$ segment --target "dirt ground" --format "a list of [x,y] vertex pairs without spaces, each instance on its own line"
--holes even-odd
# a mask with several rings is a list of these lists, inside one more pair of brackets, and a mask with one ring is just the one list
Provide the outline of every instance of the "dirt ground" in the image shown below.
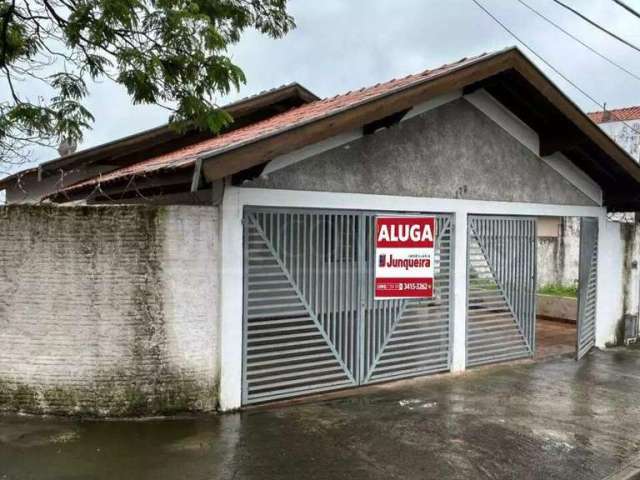
[[377,387],[340,399],[324,400],[216,416],[145,421],[103,421],[17,416],[0,416],[0,479],[304,479],[601,479],[622,468],[629,459],[637,455],[640,445],[640,350],[616,350],[592,353],[580,364],[568,357],[478,369],[459,376],[447,375]]

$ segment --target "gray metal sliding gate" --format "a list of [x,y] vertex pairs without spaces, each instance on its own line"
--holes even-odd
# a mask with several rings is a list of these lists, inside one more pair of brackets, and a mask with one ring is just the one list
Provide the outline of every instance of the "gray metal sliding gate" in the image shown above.
[[468,222],[468,277],[466,359],[467,367],[532,356],[535,350],[535,293],[536,271],[536,219],[527,217],[470,216]]
[[595,344],[595,339],[597,279],[598,237],[598,218],[581,218],[580,241],[579,284],[578,307],[577,338],[577,360],[581,359]]
[[453,224],[451,215],[436,215],[437,227],[434,299],[373,300],[373,285],[375,251],[374,234],[376,213],[256,208],[244,209],[245,267],[243,362],[243,404],[253,403],[399,378],[449,370],[450,361],[450,329],[452,298],[452,242]]

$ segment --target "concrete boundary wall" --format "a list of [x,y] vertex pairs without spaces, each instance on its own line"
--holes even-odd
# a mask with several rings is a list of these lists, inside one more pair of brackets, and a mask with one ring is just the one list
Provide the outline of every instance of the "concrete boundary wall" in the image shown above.
[[218,211],[216,207],[135,207],[129,206],[79,207],[27,206],[0,207],[0,403],[0,410],[30,412],[119,416],[126,415],[152,415],[185,411],[211,411],[217,405]]
[[[636,223],[618,223],[621,233],[622,243],[624,251],[623,256],[622,272],[623,280],[623,300],[622,311],[625,322],[629,317],[638,319],[640,312],[640,224]],[[619,343],[625,338],[629,336],[630,332],[623,332],[623,325],[620,323],[617,334],[617,342]]]
[[562,217],[558,219],[559,225],[559,231],[556,236],[552,237],[539,236],[537,240],[537,286],[541,287],[548,284],[576,285],[578,281],[579,269],[580,229],[580,219],[576,217]]

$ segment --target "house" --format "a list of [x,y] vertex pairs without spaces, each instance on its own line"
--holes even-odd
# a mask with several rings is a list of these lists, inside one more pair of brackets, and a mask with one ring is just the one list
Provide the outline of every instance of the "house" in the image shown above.
[[596,123],[610,136],[626,150],[636,161],[640,161],[640,107],[635,106],[616,109],[591,112],[587,115]]
[[[636,210],[640,204],[640,166],[515,48],[509,48],[322,100],[295,83],[228,106],[237,123],[215,137],[193,132],[181,135],[163,127],[64,157],[2,180],[9,204],[0,215],[3,231],[12,232],[0,241],[5,264],[0,279],[6,325],[0,333],[0,402],[35,411],[88,411],[99,414],[164,412],[178,410],[231,410],[252,404],[442,372],[459,372],[481,365],[532,357],[536,350],[536,219],[540,217],[577,217],[581,219],[579,315],[575,334],[576,358],[581,359],[592,349],[615,341],[624,314],[622,272],[627,259],[619,225],[607,221],[607,212]],[[428,259],[429,277],[403,283],[401,289],[425,291],[424,295],[384,299],[378,269],[376,225],[383,220],[432,225],[436,238],[416,243],[414,258]],[[36,334],[46,325],[48,338]]]

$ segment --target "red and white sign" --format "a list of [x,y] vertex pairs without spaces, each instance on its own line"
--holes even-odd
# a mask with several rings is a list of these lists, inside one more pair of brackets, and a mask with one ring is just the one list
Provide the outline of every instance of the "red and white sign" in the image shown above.
[[436,227],[436,221],[434,217],[376,217],[376,238],[375,299],[404,298],[433,298],[433,291]]

